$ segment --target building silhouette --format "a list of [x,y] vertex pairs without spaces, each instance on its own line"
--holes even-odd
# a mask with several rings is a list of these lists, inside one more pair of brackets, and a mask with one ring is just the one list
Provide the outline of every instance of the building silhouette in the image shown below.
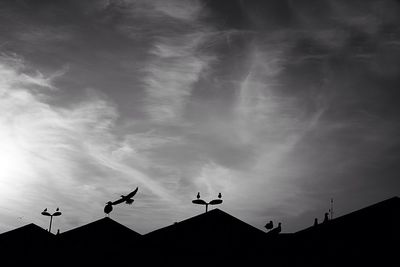
[[288,249],[292,255],[290,263],[302,266],[398,266],[399,261],[396,256],[396,251],[400,240],[400,197],[394,197],[329,221],[325,224],[321,224],[296,232],[293,237]]
[[316,224],[295,233],[286,233],[268,234],[234,217],[219,209],[214,209],[210,211],[154,231],[143,236],[107,217],[60,234],[54,235],[32,223],[0,235],[1,266],[39,265],[44,266],[114,266],[118,265],[131,266],[224,266],[232,265],[261,266],[398,266],[397,250],[400,239],[400,199],[395,197],[328,221],[324,223]]
[[90,266],[107,265],[111,266],[119,264],[125,264],[129,258],[136,253],[140,255],[139,250],[141,247],[142,235],[122,225],[108,217],[106,217],[96,221],[71,230],[57,236],[57,243],[55,246],[59,253],[64,259],[62,263],[65,266]]
[[40,227],[32,223],[4,233],[0,235],[0,253],[1,257],[0,266],[25,266],[30,265],[35,262],[36,263],[43,261],[44,255],[52,251],[52,248],[55,242],[54,235]]
[[248,263],[262,252],[263,244],[266,237],[266,233],[230,215],[219,209],[213,209],[213,210],[149,233],[144,236],[147,248],[146,250],[150,253],[155,250],[160,257],[154,258],[153,265],[158,265],[163,263],[169,266],[187,266],[189,262],[191,266],[208,266],[213,265],[225,266],[229,264]]

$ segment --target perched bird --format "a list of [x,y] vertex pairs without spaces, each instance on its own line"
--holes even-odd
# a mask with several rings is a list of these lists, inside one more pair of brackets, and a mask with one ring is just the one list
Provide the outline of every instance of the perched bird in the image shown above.
[[275,228],[269,231],[267,234],[272,235],[278,235],[281,231],[281,222],[279,222],[278,226]]
[[105,214],[109,215],[109,213],[113,210],[112,203],[110,200],[108,203],[107,201],[105,208],[104,206],[104,210]]
[[280,221],[277,228],[275,228],[278,234],[279,233],[281,232],[281,223]]
[[197,199],[200,199],[200,192],[198,192],[197,197]]
[[330,215],[326,212],[324,216],[324,220],[323,223],[327,223],[329,221],[329,217],[327,216]]
[[220,192],[218,195],[218,198],[222,198],[222,194]]
[[315,218],[314,221],[314,225],[312,226],[317,226],[318,224],[318,218]]
[[57,207],[56,211],[59,211],[59,208]]
[[47,212],[47,208],[46,208],[40,213],[43,215],[47,216],[51,216],[50,213]]
[[273,227],[273,223],[271,219],[265,226],[265,227],[267,230],[271,230]]

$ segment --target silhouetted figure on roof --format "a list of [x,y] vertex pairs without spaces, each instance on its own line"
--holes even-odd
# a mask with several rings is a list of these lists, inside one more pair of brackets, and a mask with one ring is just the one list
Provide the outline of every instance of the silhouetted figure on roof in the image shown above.
[[279,222],[277,227],[269,231],[267,234],[272,235],[278,235],[281,231],[281,222]]
[[271,220],[264,226],[267,230],[271,230],[273,227],[273,221]]
[[326,212],[324,215],[324,219],[323,223],[327,223],[329,220],[329,213]]
[[314,221],[313,227],[314,225],[314,227],[318,225],[318,218],[315,218]]
[[200,193],[199,191],[196,197],[198,198],[196,199],[200,199]]

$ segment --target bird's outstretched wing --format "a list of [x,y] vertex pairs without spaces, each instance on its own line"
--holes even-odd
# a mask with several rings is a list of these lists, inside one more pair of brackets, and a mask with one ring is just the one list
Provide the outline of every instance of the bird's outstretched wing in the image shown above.
[[132,202],[128,201],[128,200],[129,200],[137,193],[138,189],[138,186],[136,189],[127,195],[125,196],[123,196],[119,199],[113,202],[112,201],[112,205],[116,205],[127,201],[128,204],[132,204],[133,200]]
[[125,197],[121,197],[121,198],[113,202],[112,201],[112,205],[116,205],[124,202],[126,199]]
[[138,186],[137,188],[126,196],[126,199],[132,198],[137,192],[138,190]]

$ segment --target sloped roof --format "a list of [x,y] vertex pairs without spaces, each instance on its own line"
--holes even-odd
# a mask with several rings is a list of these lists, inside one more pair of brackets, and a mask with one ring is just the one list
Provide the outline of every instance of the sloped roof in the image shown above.
[[394,197],[353,212],[321,224],[296,232],[288,250],[292,252],[291,262],[286,265],[311,266],[319,266],[324,265],[337,266],[341,266],[345,263],[346,266],[392,266],[397,261],[396,252],[397,247],[392,245],[397,243],[400,239],[400,233],[399,229],[400,221],[400,198]]
[[151,232],[144,236],[145,246],[147,246],[146,252],[151,254],[155,252],[160,257],[151,259],[154,266],[162,264],[166,262],[172,266],[186,266],[196,258],[196,265],[209,264],[211,259],[214,264],[220,263],[223,266],[241,261],[246,262],[251,265],[251,260],[256,259],[253,255],[259,255],[263,242],[266,237],[264,232],[234,217],[219,209],[213,209],[213,210],[160,229]]
[[369,232],[373,229],[382,225],[385,225],[386,230],[398,228],[395,224],[400,221],[400,198],[396,196],[350,213],[339,217],[329,221],[326,224],[322,223],[315,227],[313,226],[294,233],[297,234],[304,234],[311,231],[323,231],[327,230],[331,231],[335,230],[345,232],[353,232],[365,231]]
[[12,238],[25,237],[34,235],[35,236],[43,236],[47,237],[49,236],[53,236],[53,235],[44,229],[36,225],[36,224],[31,223],[21,227],[5,232],[1,234],[0,235],[0,239],[12,237]]
[[90,223],[73,229],[69,231],[63,233],[59,235],[59,239],[65,241],[74,241],[95,243],[99,241],[102,243],[108,242],[110,240],[117,240],[120,242],[124,240],[136,239],[141,237],[140,234],[125,226],[115,221],[108,217],[106,217]]
[[51,246],[55,236],[47,231],[32,223],[16,229],[0,234],[0,249],[2,257],[1,264],[3,266],[13,266],[26,265],[28,264],[33,265],[40,262],[40,255],[45,251],[50,251]]
[[123,225],[108,217],[104,217],[104,218],[98,220],[79,227],[73,229],[63,233],[60,235],[62,236],[74,234],[78,234],[93,233],[100,233],[104,231],[128,232],[134,235],[136,235],[140,236],[140,234],[129,228]]
[[225,235],[230,234],[236,236],[246,235],[247,236],[265,236],[266,233],[250,225],[227,213],[219,209],[215,209],[190,218],[166,227],[156,230],[144,236],[154,238],[158,236],[163,236],[171,234],[175,236],[181,234],[187,234],[191,233],[195,236],[204,234],[209,235],[213,234],[216,235]]
[[57,249],[62,256],[65,266],[77,266],[78,262],[82,266],[112,265],[112,266],[129,262],[129,256],[134,252],[138,253],[137,249],[140,245],[142,237],[140,234],[121,224],[107,217],[68,231],[57,236]]

